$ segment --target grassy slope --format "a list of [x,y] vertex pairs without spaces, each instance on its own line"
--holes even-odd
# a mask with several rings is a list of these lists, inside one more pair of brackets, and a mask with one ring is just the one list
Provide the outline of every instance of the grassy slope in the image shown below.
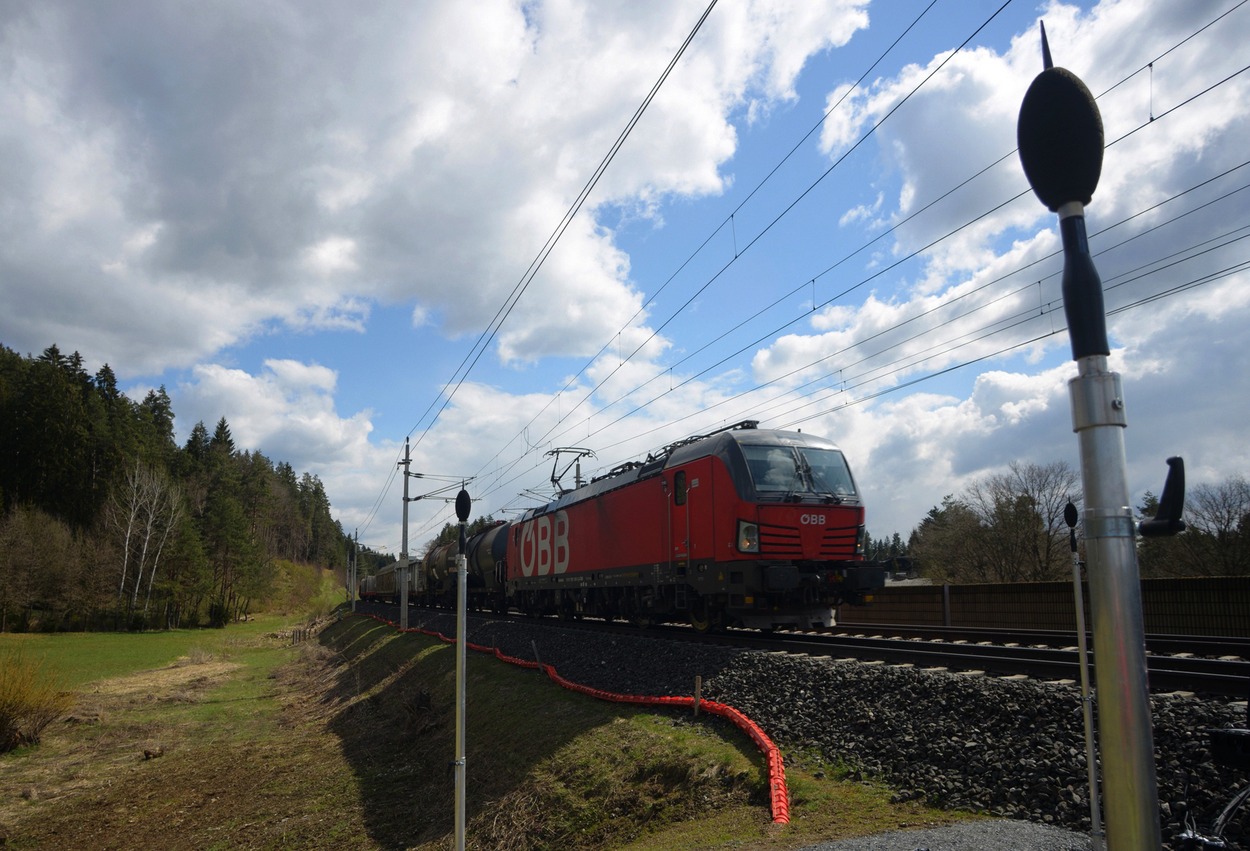
[[[39,747],[0,758],[0,828],[13,848],[42,848],[69,842],[84,848],[447,848],[452,828],[453,798],[454,649],[418,635],[402,635],[365,618],[348,618],[325,629],[316,640],[293,648],[270,621],[244,625],[221,632],[109,637],[140,641],[81,644],[60,656],[109,674],[124,668],[144,673],[82,685],[73,723],[55,724]],[[477,848],[630,848],[636,851],[699,848],[794,848],[824,838],[951,819],[951,815],[888,802],[889,791],[829,779],[827,766],[789,764],[793,822],[788,828],[770,825],[764,762],[746,738],[722,722],[615,706],[564,691],[537,674],[470,652],[468,668],[468,845]],[[24,638],[35,653],[65,636]]]

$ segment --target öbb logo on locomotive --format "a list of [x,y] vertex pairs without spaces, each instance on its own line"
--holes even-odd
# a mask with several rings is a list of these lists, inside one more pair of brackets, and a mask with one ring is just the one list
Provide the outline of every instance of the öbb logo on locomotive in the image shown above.
[[519,551],[521,572],[526,577],[563,574],[567,571],[570,556],[568,539],[569,523],[567,512],[558,511],[551,515],[544,515],[524,523],[522,527]]

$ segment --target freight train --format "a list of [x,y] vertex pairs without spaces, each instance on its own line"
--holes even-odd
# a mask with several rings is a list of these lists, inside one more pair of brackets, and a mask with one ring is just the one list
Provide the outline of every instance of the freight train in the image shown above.
[[[473,609],[575,618],[583,616],[628,620],[641,624],[686,621],[701,631],[737,626],[759,628],[831,626],[840,603],[863,604],[884,584],[884,568],[864,562],[864,508],[844,455],[831,440],[804,433],[761,429],[754,420],[679,441],[639,462],[630,462],[508,522],[500,522],[466,541],[468,606]],[[451,606],[455,603],[457,543],[435,547],[409,571],[409,601],[418,605]],[[361,581],[360,598],[399,602],[399,562]]]

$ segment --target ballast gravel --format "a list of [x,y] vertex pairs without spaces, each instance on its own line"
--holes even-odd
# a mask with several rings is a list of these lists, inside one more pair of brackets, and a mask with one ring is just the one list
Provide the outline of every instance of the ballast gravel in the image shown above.
[[940,828],[896,831],[870,836],[824,843],[807,847],[799,851],[1088,851],[1091,847],[1090,838],[1085,835],[1050,826],[1011,820],[988,820],[967,822]]
[[[1073,686],[676,642],[640,634],[635,637],[473,615],[468,624],[468,643],[496,647],[509,656],[551,664],[567,680],[609,692],[663,696],[692,695],[696,676],[702,677],[704,698],[730,704],[748,715],[785,751],[799,747],[850,769],[852,779],[879,780],[894,788],[896,801],[922,799],[934,806],[984,812],[998,819],[817,846],[813,848],[878,850],[996,849],[1060,851],[1082,847],[1090,826],[1080,690]],[[1213,764],[1206,729],[1245,726],[1246,704],[1157,694],[1151,698],[1164,845],[1172,849],[1190,817],[1202,828],[1248,780],[1246,771]],[[412,612],[409,625],[449,635],[456,633],[454,615]],[[1250,816],[1228,826],[1229,848],[1250,847]]]

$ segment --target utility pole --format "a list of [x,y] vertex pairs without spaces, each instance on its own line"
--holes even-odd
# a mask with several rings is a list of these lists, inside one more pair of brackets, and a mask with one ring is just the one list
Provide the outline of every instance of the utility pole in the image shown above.
[[466,774],[465,731],[466,699],[466,623],[467,601],[467,569],[465,525],[469,518],[471,510],[471,500],[463,486],[456,497],[455,505],[459,526],[459,541],[457,561],[457,609],[455,677],[456,681],[455,746],[455,829],[456,851],[464,851],[465,846]]
[[409,628],[408,605],[408,600],[410,565],[408,553],[408,504],[410,500],[408,494],[410,455],[409,441],[406,436],[404,460],[398,464],[403,468],[403,499],[401,545],[400,561],[402,565],[399,569],[400,595],[400,628],[404,630]]
[[352,611],[356,611],[357,592],[358,584],[357,580],[358,568],[358,527],[354,532],[351,559],[351,566],[349,572],[349,594],[351,595]]
[[1098,709],[1098,730],[1104,774],[1106,841],[1111,851],[1140,851],[1162,847],[1145,655],[1144,628],[1134,525],[1127,486],[1124,435],[1127,423],[1120,376],[1108,369],[1109,347],[1102,287],[1089,250],[1084,215],[1100,176],[1104,145],[1103,128],[1097,105],[1085,85],[1069,70],[1054,67],[1042,27],[1043,71],[1032,81],[1020,109],[1017,131],[1020,160],[1037,197],[1058,216],[1064,255],[1062,292],[1073,356],[1079,373],[1069,384],[1074,431],[1078,435],[1084,493],[1084,524],[1090,593]]

